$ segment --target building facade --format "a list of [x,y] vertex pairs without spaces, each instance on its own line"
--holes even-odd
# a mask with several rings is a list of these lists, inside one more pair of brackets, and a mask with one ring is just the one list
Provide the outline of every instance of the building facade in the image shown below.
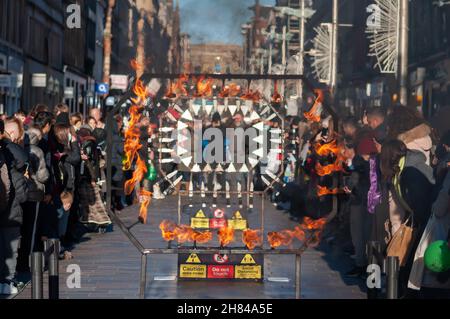
[[242,73],[242,46],[236,45],[211,43],[209,44],[198,44],[190,46],[190,59],[192,71],[195,73],[232,73],[237,74]]

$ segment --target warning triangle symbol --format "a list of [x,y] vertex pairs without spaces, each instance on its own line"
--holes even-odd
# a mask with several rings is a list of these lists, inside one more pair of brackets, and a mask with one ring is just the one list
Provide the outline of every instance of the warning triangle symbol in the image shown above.
[[256,264],[256,263],[254,259],[251,254],[246,254],[243,259],[242,258],[241,264]]
[[242,215],[241,215],[240,211],[236,211],[233,217],[235,219],[243,219]]
[[194,253],[190,255],[186,261],[186,263],[201,263],[201,262],[197,254]]
[[196,213],[195,218],[206,218],[206,216],[202,210],[200,210]]

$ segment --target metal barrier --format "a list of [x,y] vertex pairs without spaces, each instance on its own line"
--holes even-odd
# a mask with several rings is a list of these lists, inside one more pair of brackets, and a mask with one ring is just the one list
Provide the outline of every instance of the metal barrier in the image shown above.
[[[386,299],[398,299],[399,272],[400,270],[399,257],[393,256],[384,257],[381,251],[381,247],[379,242],[372,241],[367,244],[367,249],[368,265],[379,265],[382,270],[382,274],[386,274]],[[368,299],[379,299],[381,295],[381,288],[368,288],[367,293]]]
[[31,283],[32,299],[44,299],[44,275],[45,263],[48,262],[48,291],[50,300],[55,300],[59,299],[59,261],[60,243],[58,239],[49,239],[44,244],[44,252],[33,252],[31,256],[31,266],[32,278]]

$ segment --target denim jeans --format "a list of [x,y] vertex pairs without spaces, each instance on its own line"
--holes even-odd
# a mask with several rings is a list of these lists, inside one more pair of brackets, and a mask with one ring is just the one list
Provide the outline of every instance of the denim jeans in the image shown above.
[[16,267],[18,254],[18,250],[20,239],[20,227],[5,227],[0,229],[0,282],[4,283],[8,283],[14,278],[15,274]]

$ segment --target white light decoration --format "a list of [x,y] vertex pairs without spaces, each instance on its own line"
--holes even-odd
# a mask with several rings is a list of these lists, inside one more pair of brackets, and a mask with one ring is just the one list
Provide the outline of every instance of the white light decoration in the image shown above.
[[400,25],[399,23],[400,1],[398,0],[375,0],[375,3],[367,7],[367,12],[370,14],[367,20],[367,26],[366,31],[370,42],[369,49],[370,51],[369,56],[374,56],[377,60],[377,64],[374,66],[379,68],[381,73],[393,74],[397,73]]
[[331,51],[332,43],[332,25],[329,23],[324,23],[319,26],[315,28],[316,36],[313,40],[314,49],[310,53],[313,58],[312,66],[316,77],[320,82],[329,85],[331,80],[331,71],[332,49]]

